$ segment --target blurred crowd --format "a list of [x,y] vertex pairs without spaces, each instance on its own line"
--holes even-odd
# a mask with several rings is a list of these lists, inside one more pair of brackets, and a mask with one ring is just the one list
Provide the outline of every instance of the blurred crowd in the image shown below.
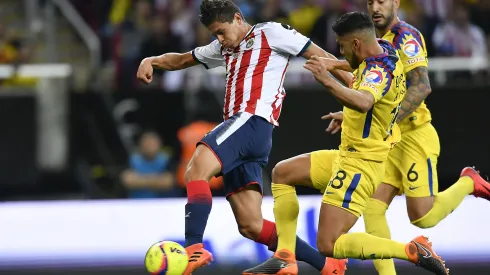
[[[17,66],[23,63],[28,63],[33,52],[33,48],[31,44],[30,44],[0,21],[0,64],[11,64]],[[18,85],[31,86],[35,84],[37,80],[34,78],[21,77],[14,75],[13,77],[6,79],[0,79],[0,86],[14,86]]]
[[[201,25],[198,18],[200,0],[102,0],[98,1],[72,0],[74,4],[98,34],[103,42],[104,63],[117,67],[117,80],[120,87],[133,87],[137,85],[134,74],[139,63],[144,57],[170,52],[184,52],[208,43],[214,39],[206,28]],[[490,23],[486,16],[490,15],[490,1],[460,0],[401,0],[400,18],[417,27],[425,35],[429,56],[437,56],[486,57],[489,51]],[[128,169],[121,174],[121,181],[125,187],[130,198],[172,197],[185,195],[183,177],[187,163],[190,159],[196,143],[204,134],[216,125],[205,121],[195,121],[179,131],[178,136],[182,146],[178,163],[173,163],[173,156],[167,151],[161,138],[155,132],[146,132],[142,134],[138,148],[128,160]],[[366,11],[366,0],[236,0],[249,23],[276,21],[291,25],[326,50],[337,55],[339,51],[331,25],[344,12],[356,10]],[[222,184],[221,178],[211,181],[213,191],[219,194]],[[165,85],[165,72],[159,72],[153,85]]]
[[[200,0],[106,0],[96,1],[72,0],[81,13],[102,38],[104,49],[104,60],[115,66],[119,86],[127,87],[137,85],[132,76],[142,58],[167,52],[182,52],[190,50],[197,46],[209,43],[213,38],[210,34],[199,22],[198,17]],[[399,18],[417,27],[425,35],[429,56],[476,56],[484,58],[489,51],[490,29],[490,21],[487,17],[490,13],[490,1],[466,0],[402,0]],[[236,0],[246,18],[251,24],[268,21],[276,21],[289,24],[331,53],[338,54],[338,47],[330,27],[335,20],[344,12],[356,10],[366,11],[366,0]],[[155,81],[156,85],[163,85],[162,81]],[[164,74],[159,72],[159,78]]]
[[[169,52],[184,52],[208,43],[213,39],[207,29],[200,24],[198,19],[200,0],[69,0],[100,38],[102,42],[102,55],[104,67],[109,69],[115,87],[134,87],[138,85],[134,77],[134,73],[142,58]],[[418,28],[425,35],[429,56],[471,56],[484,58],[488,56],[490,35],[490,1],[476,0],[402,0],[399,17]],[[330,26],[342,13],[355,10],[366,10],[366,0],[236,0],[247,20],[252,24],[259,22],[274,21],[289,24],[331,53],[338,54],[338,47]],[[0,64],[16,64],[29,61],[32,51],[23,40],[10,33],[0,22]],[[163,87],[167,90],[179,90],[184,80],[184,74],[173,73],[172,77],[167,77],[164,72],[158,72],[153,85]]]

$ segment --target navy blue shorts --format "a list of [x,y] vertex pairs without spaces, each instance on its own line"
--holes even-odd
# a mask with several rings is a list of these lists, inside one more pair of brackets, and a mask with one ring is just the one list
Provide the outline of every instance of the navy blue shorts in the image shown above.
[[205,136],[198,144],[203,144],[212,150],[220,161],[222,170],[220,175],[223,175],[224,186],[227,196],[239,191],[249,184],[258,184],[261,190],[263,189],[262,178],[262,168],[267,164],[269,155],[272,147],[272,134],[274,126],[264,119],[264,118],[247,113],[239,113],[219,125]]

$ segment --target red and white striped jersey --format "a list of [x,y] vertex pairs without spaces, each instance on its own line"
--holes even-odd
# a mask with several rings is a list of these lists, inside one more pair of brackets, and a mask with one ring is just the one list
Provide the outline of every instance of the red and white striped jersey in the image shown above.
[[209,69],[221,66],[226,66],[226,88],[224,108],[224,121],[240,112],[245,112],[262,117],[277,126],[284,98],[286,94],[283,85],[285,75],[291,56],[301,56],[311,43],[309,39],[287,25],[273,22],[256,24],[236,49],[224,49],[217,40],[206,46],[196,48],[192,53],[195,59]]

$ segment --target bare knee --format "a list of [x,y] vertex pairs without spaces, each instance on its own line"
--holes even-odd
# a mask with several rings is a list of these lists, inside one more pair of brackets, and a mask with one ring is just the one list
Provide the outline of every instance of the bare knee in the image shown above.
[[317,246],[318,250],[322,255],[326,257],[333,258],[334,254],[334,250],[335,244],[337,238],[322,237],[318,236],[320,237],[317,237]]
[[219,173],[221,169],[221,165],[219,161],[212,151],[208,148],[200,144],[196,149],[192,158],[188,164],[184,175],[184,179],[186,183],[191,181],[202,180],[208,181],[215,175]]
[[310,176],[310,154],[303,154],[280,162],[276,164],[272,172],[272,182],[281,184],[290,185],[302,185],[312,187]]
[[378,186],[378,187],[372,197],[372,199],[374,199],[384,203],[384,204],[389,205],[391,204],[394,198],[399,193],[399,189],[389,184],[383,183]]
[[211,177],[208,176],[202,168],[201,170],[198,163],[192,163],[190,162],[187,167],[184,175],[184,179],[185,183],[198,180],[204,180],[209,181]]
[[415,198],[407,197],[406,199],[408,216],[412,224],[420,228],[430,228],[436,225],[434,224],[428,223],[422,220],[429,212],[433,207],[434,197],[425,197]]
[[263,221],[261,220],[250,220],[246,221],[239,221],[238,224],[238,229],[241,235],[246,238],[253,240],[255,240],[259,238],[262,229]]
[[287,162],[283,161],[282,161],[275,165],[275,166],[272,171],[272,181],[275,183],[288,184],[289,180],[290,181],[288,178],[289,175],[287,167]]

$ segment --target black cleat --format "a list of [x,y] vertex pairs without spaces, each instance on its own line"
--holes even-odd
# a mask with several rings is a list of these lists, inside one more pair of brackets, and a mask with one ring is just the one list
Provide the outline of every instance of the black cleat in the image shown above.
[[448,275],[450,270],[446,268],[445,263],[434,251],[431,244],[425,236],[419,236],[410,242],[406,247],[406,251],[409,256],[410,261],[423,268],[437,275]]
[[263,263],[255,267],[245,270],[241,275],[298,275],[298,267],[295,259],[295,255],[286,250],[280,250],[275,253],[274,256],[269,259]]

